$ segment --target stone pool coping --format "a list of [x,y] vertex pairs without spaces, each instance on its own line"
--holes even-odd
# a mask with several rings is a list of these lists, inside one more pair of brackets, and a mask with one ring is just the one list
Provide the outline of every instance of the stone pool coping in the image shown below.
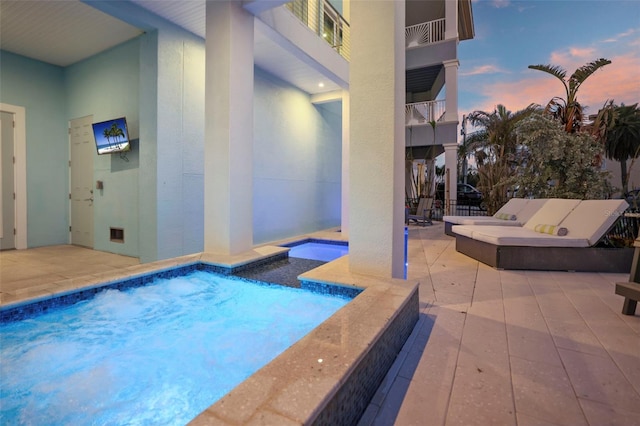
[[169,259],[134,265],[116,270],[54,281],[46,285],[46,290],[41,290],[36,295],[25,293],[21,299],[6,301],[0,301],[0,308],[5,309],[38,302],[72,293],[82,289],[87,289],[101,287],[107,284],[152,273],[200,262],[226,269],[232,270],[264,260],[269,260],[278,256],[286,256],[289,247],[263,246],[238,255],[222,255],[203,252]]
[[[311,284],[325,284],[364,289],[359,295],[311,332],[195,418],[190,424],[196,425],[211,424],[332,424],[357,422],[418,319],[418,284],[400,280],[353,274],[348,271],[348,255],[301,275],[301,281]],[[120,270],[54,282],[47,294],[2,304],[3,310],[52,298],[130,278],[197,263],[202,263],[232,270],[262,261],[285,256],[289,248],[276,246],[262,246],[236,256],[202,253],[127,267]]]

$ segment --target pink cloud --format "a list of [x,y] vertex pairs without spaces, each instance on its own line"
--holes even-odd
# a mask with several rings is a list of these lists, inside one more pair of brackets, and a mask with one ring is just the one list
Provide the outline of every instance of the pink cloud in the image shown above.
[[[640,67],[640,58],[632,54],[612,57],[612,63],[598,70],[585,81],[578,91],[578,100],[584,106],[588,107],[587,113],[595,113],[608,99],[613,99],[616,104],[632,104],[640,101],[640,83],[638,79],[638,71]],[[472,108],[472,110],[492,111],[497,104],[503,104],[510,110],[514,112],[534,103],[544,106],[555,96],[565,98],[564,88],[560,81],[551,75],[538,71],[529,71],[521,80],[482,85],[482,94],[486,97],[487,101]],[[579,61],[577,66],[566,66],[562,63],[563,68],[567,69],[568,76],[579,66],[583,65],[588,61]],[[560,60],[551,64],[560,64]]]
[[[504,8],[510,6],[511,2],[511,0],[492,0],[491,3],[493,7],[498,8]],[[473,4],[474,3],[478,3],[482,0],[471,0]]]
[[467,76],[487,74],[504,73],[505,71],[494,65],[483,65],[474,68],[467,72],[462,71],[459,75],[462,76]]
[[511,2],[509,1],[511,0],[494,0],[492,3],[495,8],[504,8],[509,6]]
[[600,54],[593,48],[583,48],[571,47],[565,50],[552,52],[549,63],[553,65],[558,65],[567,70],[567,75],[571,75],[577,68],[587,63],[598,59]]
[[620,33],[613,37],[605,40],[603,40],[603,42],[608,43],[617,42],[622,38],[628,37],[633,35],[637,31],[633,29],[630,29],[622,33]]
[[607,99],[613,99],[618,104],[623,103],[627,104],[632,104],[640,101],[640,81],[638,78],[638,70],[640,70],[640,58],[632,55],[612,57],[612,63],[595,72],[579,89],[579,100],[581,104],[590,106],[592,113],[602,106]]

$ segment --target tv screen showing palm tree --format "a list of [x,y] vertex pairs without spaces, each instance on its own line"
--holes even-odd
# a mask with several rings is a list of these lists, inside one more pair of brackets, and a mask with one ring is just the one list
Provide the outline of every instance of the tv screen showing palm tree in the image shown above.
[[123,117],[102,122],[92,124],[98,155],[106,154],[130,150],[130,143],[127,126],[126,119],[127,118]]

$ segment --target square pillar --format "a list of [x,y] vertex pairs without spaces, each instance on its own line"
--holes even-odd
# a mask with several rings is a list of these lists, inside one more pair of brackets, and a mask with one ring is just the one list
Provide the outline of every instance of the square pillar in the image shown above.
[[254,17],[242,7],[242,3],[234,0],[224,1],[206,1],[206,59],[205,82],[205,151],[204,190],[205,194],[204,251],[222,254],[237,254],[251,249],[253,245],[252,207],[253,189],[253,145]]
[[458,121],[458,74],[459,62],[456,58],[455,60],[444,61],[443,63],[445,71],[446,92],[445,105],[445,121]]
[[349,234],[349,223],[348,219],[349,213],[349,159],[350,146],[349,142],[350,132],[350,121],[349,117],[350,103],[349,92],[345,89],[342,93],[342,153],[341,196],[341,233],[343,237],[348,238]]
[[349,265],[350,271],[389,278],[404,278],[404,188],[405,130],[404,115],[405,91],[405,1],[350,2],[351,22],[350,100],[349,207]]
[[458,39],[458,0],[445,0],[445,40]]

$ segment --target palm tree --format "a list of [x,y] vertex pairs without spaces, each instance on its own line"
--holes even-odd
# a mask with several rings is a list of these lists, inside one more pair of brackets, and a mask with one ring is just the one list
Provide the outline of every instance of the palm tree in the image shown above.
[[110,143],[111,132],[109,128],[105,128],[103,131],[103,135],[106,139],[109,145],[109,148],[111,148],[111,141]]
[[458,146],[458,162],[460,170],[460,174],[463,179],[463,183],[467,183],[468,165],[468,159],[473,153],[471,147],[470,139],[467,139],[467,132],[466,127],[467,117],[463,116],[461,127],[461,134],[463,138],[462,144]]
[[494,111],[490,113],[482,111],[473,111],[468,117],[470,123],[479,130],[473,133],[467,138],[470,145],[470,149],[474,151],[476,160],[479,179],[478,187],[483,193],[490,215],[498,210],[507,200],[508,187],[513,179],[518,161],[518,146],[515,128],[518,123],[540,108],[536,105],[532,104],[524,109],[513,113],[503,105],[498,105]]
[[462,175],[463,183],[467,183],[467,176],[469,172],[468,160],[471,155],[473,155],[471,140],[465,138],[462,143],[458,147],[458,162],[460,170],[460,177]]
[[[636,159],[640,154],[640,108],[638,108],[638,103],[628,106],[623,105],[617,106],[612,101],[608,101],[605,105],[599,112],[594,124],[594,132],[597,138],[604,143],[605,153],[606,157],[620,162],[621,178],[621,190],[623,194],[628,193],[628,182],[630,173]],[[627,170],[627,160],[632,159],[631,164]]]
[[601,58],[580,67],[565,81],[566,72],[561,66],[543,65],[529,65],[528,68],[542,71],[550,74],[559,79],[562,83],[565,89],[565,94],[566,98],[555,97],[550,100],[545,109],[545,113],[549,114],[555,118],[559,119],[568,133],[573,133],[579,130],[582,125],[583,119],[583,109],[577,99],[577,92],[582,83],[597,70],[602,67],[611,63],[608,59]]
[[122,129],[118,126],[118,124],[114,122],[114,124],[113,122],[109,131],[110,135],[115,138],[115,139],[119,149],[120,147],[118,140],[120,137],[124,138],[124,133]]

